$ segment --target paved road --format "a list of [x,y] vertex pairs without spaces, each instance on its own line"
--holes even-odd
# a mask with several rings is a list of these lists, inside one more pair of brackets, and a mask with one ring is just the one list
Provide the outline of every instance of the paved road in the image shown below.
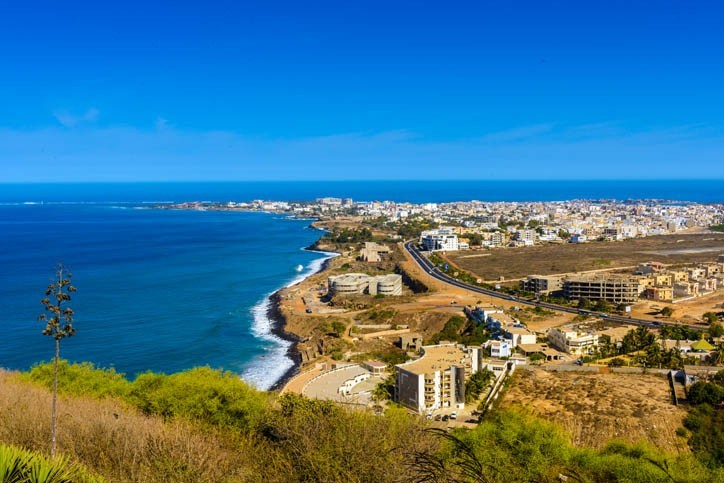
[[593,311],[584,310],[572,307],[559,305],[515,296],[469,284],[458,280],[448,275],[441,271],[421,253],[413,241],[409,241],[404,244],[405,249],[421,268],[425,272],[432,277],[438,280],[448,284],[474,292],[526,305],[537,306],[547,309],[563,312],[577,314],[585,314],[600,317],[615,322],[634,325],[642,325],[651,328],[656,328],[663,325],[680,326],[684,326],[695,329],[702,330],[701,326],[681,324],[678,323],[653,321],[645,319],[640,319],[611,314],[600,314]]

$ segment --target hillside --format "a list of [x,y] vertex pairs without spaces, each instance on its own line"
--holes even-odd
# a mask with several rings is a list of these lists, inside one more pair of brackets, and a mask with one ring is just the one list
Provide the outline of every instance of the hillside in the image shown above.
[[[208,482],[267,481],[392,482],[425,481],[558,481],[558,474],[575,475],[581,481],[718,481],[724,475],[705,469],[689,454],[674,456],[644,445],[610,444],[599,450],[574,448],[561,428],[520,411],[496,411],[474,430],[458,430],[448,434],[428,429],[424,421],[394,407],[381,416],[347,410],[330,402],[314,401],[287,395],[280,397],[251,389],[233,375],[202,368],[167,376],[148,373],[131,382],[111,371],[101,371],[89,365],[62,365],[58,448],[61,454],[112,481],[201,481]],[[48,447],[50,395],[47,389],[49,367],[43,365],[26,374],[0,373],[0,441],[42,453]]]

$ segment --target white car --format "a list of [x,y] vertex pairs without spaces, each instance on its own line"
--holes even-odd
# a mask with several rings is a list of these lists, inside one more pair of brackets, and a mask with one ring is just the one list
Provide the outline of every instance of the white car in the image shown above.
[[450,419],[455,420],[457,419],[457,414],[454,410],[450,415]]

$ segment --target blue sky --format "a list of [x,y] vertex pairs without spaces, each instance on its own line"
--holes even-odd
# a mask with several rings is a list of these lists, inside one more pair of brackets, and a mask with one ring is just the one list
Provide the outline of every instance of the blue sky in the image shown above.
[[33,2],[3,2],[0,16],[0,182],[37,181],[228,180],[267,179],[507,179],[724,178],[724,29],[719,28],[724,8],[714,1],[555,1],[405,2],[401,1],[259,2]]

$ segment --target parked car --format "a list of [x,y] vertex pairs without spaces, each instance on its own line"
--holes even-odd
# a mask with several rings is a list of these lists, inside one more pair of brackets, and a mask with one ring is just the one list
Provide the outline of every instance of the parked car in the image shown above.
[[450,415],[450,419],[455,420],[457,419],[457,414],[454,410]]
[[448,421],[449,417],[448,415],[443,415],[442,417],[442,421]]

